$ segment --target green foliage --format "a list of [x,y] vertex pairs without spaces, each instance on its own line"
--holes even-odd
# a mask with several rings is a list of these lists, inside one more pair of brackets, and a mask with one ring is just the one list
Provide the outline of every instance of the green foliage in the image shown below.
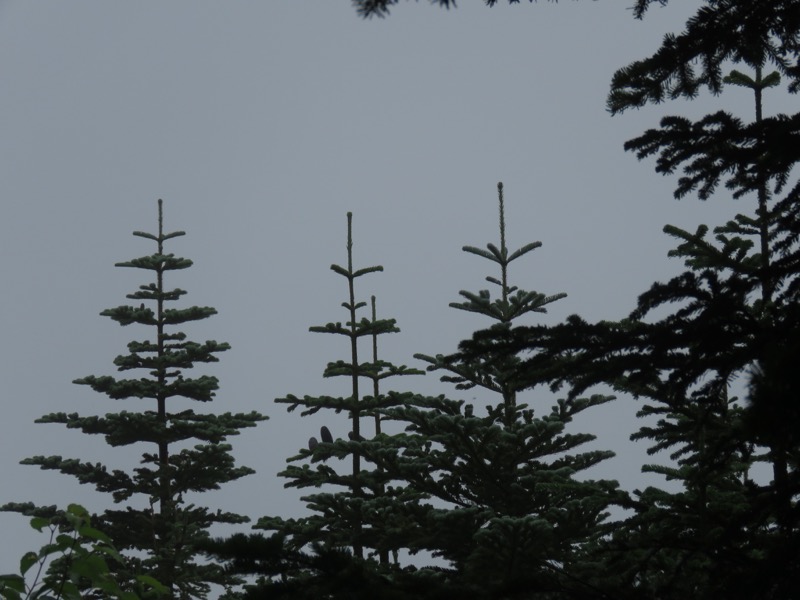
[[[355,282],[360,277],[382,271],[384,267],[378,266],[354,269],[353,262],[352,214],[348,212],[347,249],[347,267],[331,264],[331,270],[346,279],[348,288],[348,298],[342,305],[348,313],[348,320],[344,325],[339,322],[309,328],[313,332],[341,335],[349,341],[350,358],[328,363],[323,377],[346,377],[350,379],[352,394],[347,398],[311,397],[298,398],[294,396],[279,398],[275,402],[288,404],[291,411],[300,406],[304,407],[303,415],[313,414],[321,410],[347,411],[352,424],[347,440],[328,440],[317,445],[313,437],[308,449],[289,461],[311,458],[313,462],[323,462],[315,468],[290,466],[281,475],[290,479],[286,486],[302,488],[333,485],[344,489],[336,494],[321,492],[304,498],[310,508],[319,513],[319,517],[294,521],[262,519],[258,527],[291,532],[292,547],[298,550],[314,542],[331,548],[350,547],[356,557],[362,558],[364,547],[376,549],[386,559],[387,548],[379,540],[384,525],[381,516],[385,511],[387,477],[379,471],[367,471],[362,468],[364,438],[361,427],[363,418],[372,418],[375,423],[375,435],[380,434],[380,418],[375,411],[386,405],[386,399],[380,394],[379,382],[390,376],[420,374],[418,370],[395,366],[377,357],[378,336],[399,331],[393,319],[377,319],[374,295],[371,300],[372,318],[358,318],[357,312],[368,304],[355,298]],[[330,458],[351,459],[352,467],[350,475],[341,475],[325,462]],[[372,342],[373,356],[370,362],[359,361],[359,340],[364,338]],[[363,378],[373,383],[372,396],[362,394],[360,384]]]
[[[38,420],[104,436],[109,446],[151,445],[134,474],[62,456],[36,456],[22,462],[69,474],[122,502],[146,496],[150,510],[109,510],[95,519],[122,550],[145,550],[146,558],[122,556],[79,506],[62,512],[24,502],[2,507],[31,515],[34,528],[50,527],[51,543],[21,559],[20,575],[0,576],[0,596],[7,599],[100,596],[130,600],[158,593],[203,598],[210,582],[230,585],[255,577],[239,594],[246,598],[490,598],[773,599],[794,597],[800,576],[800,414],[795,363],[800,350],[800,185],[791,176],[799,157],[800,114],[764,115],[764,94],[800,90],[800,5],[790,0],[705,0],[680,34],[668,34],[653,55],[616,72],[607,103],[611,113],[739,86],[753,92],[752,120],[720,110],[695,120],[673,114],[624,145],[640,159],[654,158],[656,173],[678,176],[674,198],[728,196],[752,204],[725,224],[685,230],[668,224],[663,230],[677,242],[669,257],[683,261],[684,271],[667,282],[652,283],[625,320],[590,323],[575,314],[555,327],[519,324],[528,313],[542,313],[561,296],[523,290],[509,283],[510,264],[540,247],[539,241],[507,249],[503,189],[499,183],[500,242],[462,250],[492,262],[500,271],[486,278],[492,290],[464,291],[451,307],[491,318],[493,324],[461,344],[457,355],[415,355],[460,392],[473,390],[473,402],[380,389],[389,377],[421,373],[378,358],[378,336],[399,331],[393,319],[378,319],[373,296],[369,318],[355,292],[356,280],[383,267],[353,267],[352,215],[348,214],[347,265],[330,267],[347,281],[346,320],[309,328],[348,340],[349,357],[329,362],[322,376],[349,378],[352,393],[346,397],[288,395],[275,401],[302,415],[346,413],[351,425],[345,440],[326,427],[287,462],[285,487],[317,490],[302,497],[311,514],[301,518],[262,517],[256,527],[272,533],[211,540],[206,530],[215,523],[243,523],[245,517],[185,504],[182,495],[214,489],[253,471],[234,464],[226,438],[264,418],[256,413],[213,415],[166,410],[169,398],[212,401],[219,384],[214,376],[184,377],[183,370],[214,361],[229,345],[211,340],[197,344],[166,328],[212,316],[210,307],[164,308],[186,292],[162,286],[165,273],[190,267],[191,261],[164,253],[163,243],[184,233],[163,234],[159,207],[159,234],[133,233],[159,244],[155,254],[117,264],[150,272],[157,278],[127,297],[142,304],[112,308],[101,313],[120,324],[156,327],[155,338],[132,343],[114,362],[119,371],[146,369],[147,378],[88,377],[75,380],[113,399],[154,400],[151,410],[86,417],[59,411]],[[647,442],[653,460],[642,471],[662,477],[666,485],[625,493],[612,481],[589,479],[585,472],[613,455],[608,451],[582,449],[595,436],[575,431],[576,416],[613,398],[588,392],[598,384],[638,399],[643,425],[630,437]],[[398,0],[354,0],[361,16],[385,16]],[[525,392],[546,385],[565,396],[549,402],[521,400]],[[641,19],[652,4],[668,0],[635,0],[632,14]],[[609,521],[610,507],[628,509],[621,521]],[[372,358],[364,361],[360,345],[372,341]],[[38,565],[33,585],[24,576]],[[217,559],[201,565],[199,552]],[[449,9],[451,0],[430,0]],[[745,398],[734,395],[745,382]]]
[[35,517],[30,520],[31,527],[37,531],[49,530],[49,540],[40,550],[27,552],[21,557],[19,574],[0,575],[0,597],[4,600],[81,600],[87,597],[100,597],[121,600],[135,600],[158,597],[167,593],[168,589],[149,575],[139,575],[130,587],[122,587],[110,565],[119,566],[126,563],[108,536],[92,526],[90,515],[82,506],[72,504],[64,511],[59,511],[53,518]]
[[[185,372],[196,365],[218,362],[217,354],[228,349],[230,345],[212,340],[199,343],[188,340],[186,334],[173,327],[215,315],[217,310],[207,307],[168,308],[167,303],[179,301],[186,291],[166,288],[163,280],[170,272],[189,268],[193,262],[164,252],[164,243],[185,234],[181,231],[164,234],[162,204],[159,200],[158,235],[134,231],[134,235],[157,243],[156,253],[116,264],[121,267],[141,269],[156,278],[127,296],[139,306],[124,305],[101,312],[124,327],[134,324],[150,328],[153,337],[128,343],[128,353],[114,358],[118,372],[145,371],[144,377],[89,376],[74,380],[117,401],[134,400],[137,410],[106,414],[102,417],[59,412],[46,415],[36,422],[61,424],[87,434],[102,435],[110,447],[147,446],[139,467],[130,472],[108,468],[105,464],[58,456],[35,456],[21,462],[70,475],[102,492],[110,494],[115,503],[132,502],[119,510],[107,510],[95,519],[114,540],[120,551],[135,551],[113,569],[129,582],[151,572],[170,590],[170,595],[183,598],[205,597],[212,583],[225,585],[239,581],[227,575],[219,566],[198,561],[198,545],[208,537],[208,528],[215,524],[234,524],[248,521],[247,517],[197,506],[184,500],[184,496],[217,489],[223,484],[254,472],[251,468],[236,466],[226,439],[266,418],[256,412],[212,414],[171,408],[179,398],[205,403],[213,399],[219,384],[215,376],[188,377]],[[1,508],[31,515],[52,512],[29,504],[8,504]]]
[[[357,311],[368,306],[356,300],[354,282],[363,275],[380,271],[381,267],[353,268],[351,218],[348,214],[348,267],[333,265],[331,270],[347,279],[348,299],[343,303],[350,320],[312,327],[311,331],[344,336],[350,343],[350,359],[328,363],[324,376],[350,378],[353,393],[346,398],[287,396],[276,401],[307,416],[322,411],[347,412],[352,424],[347,439],[337,439],[324,427],[319,440],[312,436],[307,450],[300,450],[283,473],[289,487],[321,489],[303,498],[312,514],[295,520],[264,516],[255,527],[275,533],[271,536],[236,537],[205,543],[206,551],[226,562],[230,572],[257,576],[257,585],[244,588],[245,597],[339,598],[382,597],[388,598],[513,597],[546,597],[561,593],[582,593],[593,588],[589,580],[591,548],[606,529],[607,507],[622,498],[614,482],[590,480],[578,475],[611,456],[611,452],[577,450],[595,436],[566,431],[576,414],[611,400],[605,396],[557,401],[548,413],[517,403],[517,392],[522,389],[514,374],[521,359],[512,356],[498,362],[417,355],[430,363],[429,370],[446,370],[458,389],[481,387],[499,395],[499,402],[487,404],[484,417],[462,401],[379,389],[379,383],[393,375],[419,373],[378,359],[377,336],[398,331],[393,320],[378,320],[373,297],[371,319],[358,318]],[[524,314],[542,312],[563,294],[547,295],[518,289],[507,282],[510,263],[541,246],[537,241],[511,253],[506,246],[503,196],[500,184],[500,245],[489,244],[486,251],[469,246],[464,250],[491,260],[499,267],[499,276],[486,279],[500,290],[496,298],[487,290],[460,293],[465,300],[453,307],[489,316],[505,329]],[[433,555],[435,564],[399,561],[400,552]],[[365,337],[373,342],[372,361],[359,360],[359,341]],[[389,435],[381,430],[384,422],[394,422],[406,432]],[[375,419],[375,433],[367,439],[362,424],[364,418]],[[360,380],[372,381],[372,396],[360,393]],[[349,473],[338,470],[343,461],[353,462]]]
[[[680,242],[669,256],[682,260],[687,270],[665,283],[653,283],[626,321],[590,323],[574,315],[563,325],[481,333],[462,346],[463,356],[487,359],[525,350],[536,352],[519,366],[520,378],[528,384],[569,385],[571,398],[597,384],[606,384],[646,401],[638,414],[649,421],[632,438],[650,441],[650,454],[668,451],[672,463],[647,465],[643,470],[663,475],[677,492],[651,487],[634,493],[631,517],[601,544],[606,549],[603,587],[645,598],[791,598],[800,570],[798,559],[800,475],[796,469],[798,413],[794,408],[796,385],[787,357],[797,355],[800,252],[798,245],[798,185],[790,182],[791,169],[799,160],[796,145],[798,115],[764,116],[764,94],[788,80],[788,91],[796,91],[800,8],[797,3],[777,1],[754,3],[719,1],[704,3],[680,35],[668,35],[655,55],[617,71],[608,104],[613,113],[670,98],[693,98],[704,87],[717,94],[731,84],[753,91],[754,119],[749,123],[722,110],[694,121],[677,115],[663,118],[660,125],[625,145],[641,159],[656,155],[656,171],[665,174],[681,173],[675,192],[676,199],[694,193],[703,200],[726,192],[735,199],[753,199],[753,208],[712,229],[700,224],[694,233],[669,225],[664,230]],[[749,378],[750,387],[744,403],[731,394],[732,386]],[[771,471],[771,482],[753,475],[760,463]],[[764,74],[768,62],[778,70]]]
[[[555,594],[582,593],[593,588],[585,576],[590,547],[604,532],[608,506],[621,498],[615,482],[587,480],[583,472],[613,455],[605,451],[579,451],[594,436],[566,430],[578,413],[611,400],[607,395],[556,402],[548,411],[518,402],[518,393],[524,388],[517,375],[521,359],[511,354],[500,357],[416,356],[429,363],[428,371],[446,371],[442,379],[462,390],[479,389],[495,396],[481,407],[446,398],[406,397],[380,412],[405,427],[407,434],[397,438],[397,452],[371,457],[387,471],[434,501],[418,508],[414,536],[407,541],[410,552],[425,551],[445,561],[447,569],[422,569],[415,576],[436,579],[439,587],[457,595],[467,588],[471,597],[551,597]],[[500,216],[500,244],[488,244],[486,250],[466,245],[464,251],[486,259],[499,266],[499,274],[485,279],[499,290],[495,298],[489,290],[460,293],[464,301],[450,306],[493,319],[492,331],[508,331],[524,314],[545,312],[547,306],[565,294],[547,295],[520,289],[509,283],[509,264],[542,245],[537,241],[512,252],[506,246],[505,215],[502,184],[498,184]]]
[[[346,597],[361,585],[375,593],[384,577],[396,572],[395,564],[390,564],[390,556],[405,546],[405,537],[403,510],[412,510],[421,495],[400,484],[374,463],[374,456],[393,452],[393,437],[382,432],[380,410],[404,399],[383,394],[379,386],[389,377],[423,373],[416,369],[395,365],[378,357],[378,336],[399,331],[394,319],[378,319],[375,297],[370,298],[371,315],[368,319],[359,314],[368,304],[357,299],[355,283],[363,276],[382,271],[380,266],[353,268],[352,214],[347,214],[347,267],[333,264],[330,269],[347,281],[347,299],[341,304],[347,312],[347,321],[311,327],[309,331],[335,335],[347,340],[349,358],[328,362],[323,377],[344,377],[349,379],[351,394],[345,397],[288,395],[275,401],[287,405],[289,412],[300,408],[302,417],[323,412],[347,413],[351,428],[345,440],[330,432],[342,430],[331,421],[321,429],[319,440],[312,436],[306,448],[287,460],[291,463],[280,475],[288,479],[286,487],[323,489],[302,498],[312,515],[297,519],[262,517],[255,527],[275,532],[271,537],[231,538],[208,543],[209,552],[226,562],[230,571],[257,576],[259,582],[245,594],[295,598]],[[371,360],[363,360],[360,353],[363,342],[371,342]],[[366,438],[364,419],[374,422],[374,433],[370,439]],[[351,465],[347,471],[341,471],[341,464]]]
[[[790,80],[789,91],[796,91],[800,82],[800,73],[796,62],[798,25],[800,21],[800,8],[791,0],[772,0],[754,3],[745,3],[734,0],[705,0],[695,14],[687,22],[685,30],[678,35],[666,34],[660,49],[650,57],[635,62],[617,71],[613,77],[608,103],[609,110],[614,113],[670,99],[683,98],[694,99],[703,87],[715,94],[722,92],[725,81],[724,70],[729,63],[740,63],[753,68],[760,67],[769,62],[775,65],[781,74]],[[653,0],[637,0],[636,15],[641,16]]]

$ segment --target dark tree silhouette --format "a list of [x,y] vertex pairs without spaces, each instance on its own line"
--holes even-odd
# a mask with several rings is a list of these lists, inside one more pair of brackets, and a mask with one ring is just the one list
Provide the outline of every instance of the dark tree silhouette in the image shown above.
[[[110,470],[106,465],[57,456],[37,456],[21,462],[75,476],[79,482],[93,485],[100,492],[109,493],[120,508],[107,510],[97,516],[97,524],[110,535],[119,550],[137,552],[128,556],[124,571],[132,581],[136,575],[153,574],[177,598],[205,598],[211,582],[224,585],[237,582],[218,565],[199,562],[197,554],[213,523],[246,523],[247,517],[198,506],[188,498],[254,472],[246,467],[236,466],[226,439],[266,418],[257,413],[219,414],[172,408],[180,399],[203,403],[211,402],[219,385],[216,377],[207,375],[191,378],[184,374],[197,363],[217,363],[216,354],[229,349],[229,344],[212,341],[194,343],[174,327],[212,316],[217,310],[207,307],[168,308],[170,303],[179,301],[186,291],[166,288],[165,279],[169,272],[190,268],[192,261],[164,252],[165,242],[186,234],[181,231],[165,233],[163,229],[162,201],[158,203],[158,234],[135,231],[134,235],[156,243],[156,253],[116,264],[120,267],[140,269],[153,274],[154,279],[127,296],[135,305],[124,305],[101,312],[123,326],[135,324],[150,328],[154,337],[128,343],[128,353],[114,358],[118,371],[145,371],[144,377],[124,378],[88,376],[74,381],[105,394],[115,402],[124,401],[134,409],[99,417],[60,412],[43,416],[38,423],[59,423],[87,434],[101,434],[112,448],[143,444],[151,448],[142,455],[142,465],[130,473],[118,469]],[[15,510],[28,514],[46,515],[54,510],[28,504],[6,504],[2,510]]]

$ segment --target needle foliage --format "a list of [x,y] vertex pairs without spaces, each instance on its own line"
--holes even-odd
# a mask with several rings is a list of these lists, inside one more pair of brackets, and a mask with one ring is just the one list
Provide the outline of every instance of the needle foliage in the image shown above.
[[[129,342],[126,353],[113,359],[117,370],[134,377],[88,376],[74,381],[131,408],[101,416],[83,416],[73,412],[50,413],[36,422],[60,425],[92,435],[101,435],[111,448],[134,446],[143,449],[140,466],[130,471],[110,467],[105,464],[60,456],[35,456],[21,462],[73,476],[77,480],[111,496],[114,504],[94,518],[120,551],[129,553],[119,569],[131,581],[143,575],[154,575],[175,598],[204,598],[213,584],[228,585],[234,582],[218,565],[205,563],[198,557],[198,545],[208,537],[208,528],[217,523],[233,524],[247,522],[247,517],[198,505],[193,501],[203,492],[217,489],[223,484],[253,473],[251,468],[236,465],[227,438],[266,419],[258,413],[213,413],[184,407],[192,403],[206,404],[214,399],[219,380],[211,375],[188,376],[187,371],[196,365],[218,362],[217,354],[230,348],[228,344],[215,341],[193,342],[178,327],[217,314],[214,308],[194,306],[171,308],[187,292],[168,288],[165,281],[170,272],[189,268],[193,261],[165,252],[166,243],[185,234],[181,231],[164,233],[162,203],[158,203],[158,233],[133,232],[135,236],[155,243],[157,252],[115,265],[144,271],[153,278],[126,297],[133,303],[104,310],[101,314],[123,326],[138,325],[151,333],[148,337]],[[26,503],[13,503],[2,508],[37,516],[52,515],[55,510]]]

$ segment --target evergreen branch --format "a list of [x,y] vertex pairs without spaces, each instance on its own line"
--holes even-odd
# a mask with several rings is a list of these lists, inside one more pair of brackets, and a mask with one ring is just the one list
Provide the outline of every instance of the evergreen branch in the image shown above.
[[383,266],[376,266],[368,267],[352,271],[335,264],[332,264],[329,268],[338,274],[342,275],[349,280],[352,280],[363,275],[375,272],[383,272]]
[[177,258],[172,254],[154,254],[149,256],[141,257],[122,262],[115,263],[115,266],[120,267],[140,268],[157,272],[163,272],[173,270],[179,270],[189,268],[193,264],[191,260],[183,258]]
[[693,123],[684,117],[669,116],[662,119],[659,129],[648,129],[644,134],[625,143],[625,149],[636,153],[637,158],[641,159],[657,154],[656,171],[663,174],[672,174],[681,166],[684,174],[680,179],[674,194],[678,199],[697,189],[699,198],[704,200],[709,198],[724,179],[726,189],[733,190],[735,199],[756,191],[767,182],[773,181],[774,193],[780,193],[787,182],[790,169],[800,158],[797,141],[800,137],[800,115],[777,115],[746,125],[739,119],[722,110]]
[[343,325],[341,322],[329,323],[323,326],[314,326],[308,328],[312,332],[337,334],[356,338],[366,336],[376,335],[399,332],[394,319],[388,319],[373,321],[365,318],[353,325],[350,321]]
[[687,22],[685,30],[680,35],[666,34],[659,50],[649,58],[632,63],[614,74],[607,104],[610,112],[614,114],[650,103],[660,103],[666,98],[695,98],[702,86],[714,94],[721,92],[723,82],[722,67],[729,63],[743,63],[753,68],[771,62],[791,81],[790,90],[797,85],[800,73],[795,63],[800,12],[796,4],[790,0],[779,0],[757,3],[742,3],[735,0],[719,0],[700,7]]
[[113,470],[110,474],[104,465],[96,463],[81,462],[77,459],[65,459],[57,455],[52,456],[36,456],[20,461],[20,464],[38,466],[43,470],[56,470],[62,473],[73,476],[82,484],[91,483],[98,491],[111,493],[116,503],[129,498],[134,492],[135,486],[131,477],[121,470]]
[[471,246],[463,246],[462,251],[474,254],[490,260],[499,264],[503,264],[504,260],[502,256],[495,246],[491,244],[488,245],[489,251]]
[[507,262],[509,263],[514,260],[524,255],[533,250],[542,246],[542,243],[537,241],[525,245],[519,249],[515,251],[508,257]]
[[152,234],[151,234],[144,232],[138,231],[134,231],[133,234],[135,236],[141,237],[155,241],[158,241],[158,238]]

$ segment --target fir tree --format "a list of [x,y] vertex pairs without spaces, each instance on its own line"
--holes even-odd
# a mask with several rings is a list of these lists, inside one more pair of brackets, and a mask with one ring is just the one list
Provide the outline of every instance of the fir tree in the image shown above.
[[[517,374],[521,358],[509,355],[491,361],[488,356],[456,357],[416,355],[429,363],[429,371],[445,370],[443,381],[454,383],[459,390],[481,389],[497,398],[480,407],[444,397],[430,398],[415,396],[382,411],[387,418],[404,424],[407,430],[398,453],[383,455],[379,461],[385,469],[435,501],[427,504],[419,522],[419,535],[410,541],[410,551],[426,551],[446,562],[446,568],[432,567],[420,570],[415,576],[435,581],[444,597],[521,598],[592,597],[602,593],[591,583],[589,548],[603,534],[608,506],[616,500],[616,482],[586,480],[583,472],[613,455],[607,451],[580,451],[581,446],[594,439],[593,435],[568,431],[568,427],[578,413],[611,400],[607,395],[556,402],[549,410],[520,402]],[[466,245],[464,251],[492,261],[499,269],[498,275],[486,278],[499,292],[495,298],[489,290],[461,293],[463,301],[450,306],[493,319],[493,331],[506,331],[529,313],[540,313],[565,294],[548,295],[518,288],[509,282],[509,264],[542,245],[537,241],[512,252],[506,246],[503,186],[498,184],[500,215],[500,245],[488,244],[486,250]]]
[[[734,198],[754,198],[754,209],[715,229],[715,242],[707,240],[705,225],[692,233],[670,226],[664,229],[682,242],[672,255],[683,258],[690,270],[666,285],[656,285],[640,299],[636,321],[664,303],[684,302],[685,307],[639,335],[663,356],[655,364],[674,391],[672,397],[660,398],[661,406],[644,410],[669,415],[658,427],[640,433],[656,442],[655,448],[671,446],[681,458],[678,473],[665,473],[683,481],[685,490],[675,498],[684,511],[666,513],[698,518],[669,546],[680,549],[681,561],[670,571],[669,586],[685,580],[684,565],[699,564],[700,576],[693,578],[704,597],[776,598],[790,595],[800,569],[797,550],[800,525],[796,509],[800,486],[797,470],[797,440],[790,432],[800,425],[791,398],[791,375],[777,367],[799,338],[797,298],[799,266],[797,205],[799,185],[790,186],[790,172],[799,157],[792,141],[797,135],[798,115],[764,116],[764,92],[788,78],[790,91],[796,90],[800,8],[795,3],[771,2],[751,4],[720,2],[691,18],[683,35],[667,38],[656,55],[620,71],[613,80],[610,107],[618,111],[669,95],[693,97],[701,85],[720,93],[726,84],[750,88],[754,99],[754,118],[749,124],[723,110],[693,122],[681,117],[666,117],[659,127],[625,144],[641,158],[658,154],[657,171],[667,174],[683,169],[675,194],[678,198],[695,191],[706,200],[723,182]],[[731,404],[727,384],[750,371],[755,373],[747,404]],[[768,462],[773,481],[759,486],[748,475],[752,460]],[[686,67],[687,51],[702,59],[699,74]],[[723,76],[727,60],[750,74],[734,69]],[[636,367],[630,371],[641,379],[648,370]],[[763,74],[770,62],[778,70]],[[775,387],[767,384],[763,374],[768,373]]]
[[[89,376],[74,380],[78,384],[88,386],[116,401],[127,400],[133,410],[97,416],[81,416],[76,413],[53,413],[36,420],[40,423],[59,423],[87,434],[101,434],[111,447],[147,444],[140,466],[130,473],[95,463],[57,456],[37,456],[21,462],[68,474],[110,495],[120,507],[100,513],[98,523],[121,551],[136,551],[128,555],[125,572],[131,579],[140,574],[152,574],[169,589],[172,598],[205,598],[212,583],[224,585],[236,582],[217,565],[199,562],[196,549],[208,536],[208,528],[217,523],[233,524],[247,522],[247,517],[199,506],[189,501],[195,494],[219,488],[222,484],[255,472],[250,468],[235,465],[227,438],[266,418],[256,412],[214,414],[176,407],[182,399],[204,403],[212,400],[219,385],[216,376],[187,377],[184,372],[197,364],[218,362],[217,353],[227,350],[230,345],[211,340],[201,343],[192,342],[174,327],[213,316],[217,310],[207,307],[169,308],[169,303],[177,301],[187,292],[165,287],[166,273],[191,267],[193,261],[165,253],[164,242],[186,234],[181,231],[163,233],[162,201],[158,200],[158,234],[135,231],[134,235],[157,243],[156,253],[115,265],[151,272],[155,280],[140,286],[136,292],[126,295],[134,304],[103,310],[102,314],[123,326],[136,324],[151,328],[152,338],[128,343],[128,352],[113,361],[119,371],[147,371],[141,378]],[[47,511],[28,504],[5,505],[4,509],[40,515]]]
[[[260,566],[281,564],[276,568],[243,567],[241,572],[260,575],[260,585],[250,589],[248,596],[304,598],[337,597],[347,598],[394,597],[384,575],[395,568],[397,551],[403,547],[403,537],[396,534],[398,519],[394,507],[416,499],[416,492],[395,484],[387,473],[368,461],[366,456],[391,450],[390,437],[382,432],[378,409],[398,400],[381,394],[380,383],[388,377],[423,373],[418,370],[392,364],[378,358],[378,336],[399,331],[394,320],[377,318],[375,296],[371,301],[371,317],[358,316],[368,305],[356,295],[356,282],[360,277],[384,270],[380,265],[355,269],[353,259],[352,214],[347,214],[347,267],[332,264],[331,269],[347,281],[347,298],[342,304],[347,313],[347,321],[311,327],[309,331],[340,336],[347,340],[349,358],[328,363],[323,377],[343,377],[349,379],[351,394],[345,397],[288,395],[275,401],[287,405],[290,412],[301,407],[303,417],[323,411],[335,414],[346,412],[351,425],[344,437],[334,436],[331,431],[342,431],[332,420],[320,432],[309,439],[308,447],[289,459],[291,464],[280,475],[288,479],[286,487],[324,489],[303,498],[313,515],[296,519],[265,517],[259,520],[256,528],[276,532],[272,538],[254,537],[240,540],[237,548],[220,540],[214,549],[216,556],[229,561],[234,569],[244,555],[255,555]],[[363,359],[362,342],[371,342],[372,358]],[[347,472],[340,472],[333,463],[345,460],[351,465]],[[361,380],[369,381],[371,389],[365,394]],[[374,430],[370,432],[366,420],[373,420]]]
[[[639,414],[658,418],[654,425],[644,427],[633,437],[652,441],[651,453],[669,449],[674,464],[646,466],[681,485],[675,494],[653,487],[637,493],[636,512],[610,543],[609,571],[617,578],[612,584],[634,596],[669,598],[790,598],[800,570],[797,551],[800,531],[797,508],[800,482],[797,471],[797,415],[793,400],[794,381],[783,357],[794,350],[800,333],[797,308],[800,266],[798,247],[798,184],[791,185],[790,171],[799,158],[796,147],[798,115],[764,116],[764,92],[787,81],[790,93],[798,88],[798,38],[800,34],[800,8],[795,2],[706,2],[680,35],[668,35],[655,55],[616,72],[608,105],[614,113],[671,98],[694,98],[703,87],[717,94],[731,84],[751,89],[754,97],[754,118],[749,123],[723,110],[694,121],[680,116],[665,117],[658,127],[625,144],[641,158],[657,155],[656,171],[669,175],[682,170],[675,193],[677,199],[695,192],[701,200],[720,193],[721,183],[735,199],[753,198],[753,209],[714,229],[713,240],[704,224],[692,233],[669,225],[664,230],[680,242],[671,255],[683,260],[688,270],[666,283],[656,283],[639,300],[637,309],[623,322],[590,324],[575,316],[565,326],[530,328],[480,336],[464,347],[466,355],[540,350],[521,370],[528,382],[570,383],[573,395],[601,382],[648,401]],[[746,403],[732,396],[731,384],[748,377],[752,380]],[[752,470],[756,462],[768,463],[772,481],[755,480]],[[665,318],[650,320],[651,313],[672,306]]]

